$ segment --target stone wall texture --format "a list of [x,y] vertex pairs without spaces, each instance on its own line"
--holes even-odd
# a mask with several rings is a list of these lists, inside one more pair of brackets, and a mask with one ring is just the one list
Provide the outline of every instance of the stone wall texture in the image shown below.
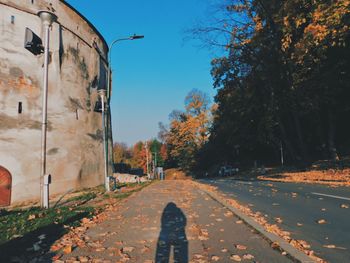
[[[48,106],[47,159],[47,173],[52,174],[51,194],[62,194],[70,190],[75,189],[95,186],[103,183],[104,167],[102,125],[102,114],[94,111],[95,104],[98,99],[97,89],[100,83],[105,83],[105,72],[101,74],[101,67],[105,68],[108,48],[103,38],[93,26],[81,15],[64,1],[54,0],[0,0],[0,165],[6,168],[12,174],[12,203],[40,198],[41,121],[42,107],[43,55],[34,55],[24,48],[25,29],[29,28],[44,40],[44,34],[41,21],[37,14],[39,10],[48,10],[56,14],[59,19],[53,25],[50,32],[50,52]],[[109,144],[112,143],[111,132],[108,133]],[[18,112],[21,103],[22,113]]]

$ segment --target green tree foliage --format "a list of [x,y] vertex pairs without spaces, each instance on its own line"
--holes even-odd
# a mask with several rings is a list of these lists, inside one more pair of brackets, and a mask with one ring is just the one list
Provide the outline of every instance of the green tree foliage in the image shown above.
[[230,0],[224,2],[223,8],[209,26],[195,29],[193,33],[211,45],[225,46],[228,54],[212,61],[212,74],[218,93],[215,99],[218,105],[209,143],[202,148],[201,158],[207,165],[209,159],[213,162],[236,161],[252,163],[252,159],[270,162],[278,162],[281,144],[285,150],[285,157],[290,162],[305,163],[313,159],[332,158],[336,160],[340,154],[349,154],[350,139],[348,135],[350,131],[347,119],[350,113],[348,102],[350,98],[350,57],[349,40],[350,4],[348,0],[321,1],[305,0]]

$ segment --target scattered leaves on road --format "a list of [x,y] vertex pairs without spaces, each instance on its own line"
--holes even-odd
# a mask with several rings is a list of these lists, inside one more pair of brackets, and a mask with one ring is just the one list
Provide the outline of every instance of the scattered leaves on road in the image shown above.
[[250,254],[245,254],[244,256],[243,254],[243,259],[247,260],[251,260],[254,259],[254,256]]
[[241,257],[239,255],[233,254],[230,256],[230,259],[237,262],[241,262]]
[[277,223],[282,223],[283,221],[280,217],[276,217],[275,220]]
[[320,219],[316,221],[318,222],[316,223],[321,224],[325,224],[328,222],[324,219]]
[[245,246],[240,244],[236,244],[234,245],[236,249],[241,250],[245,250],[248,248]]
[[220,259],[220,257],[219,256],[215,256],[215,255],[211,257],[211,260],[215,262],[219,261]]
[[345,250],[348,248],[340,247],[339,247],[333,244],[329,244],[327,245],[323,245],[323,247],[330,249],[336,249]]

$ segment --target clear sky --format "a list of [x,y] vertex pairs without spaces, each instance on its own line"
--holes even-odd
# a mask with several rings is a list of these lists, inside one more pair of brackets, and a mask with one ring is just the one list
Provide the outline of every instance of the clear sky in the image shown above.
[[207,0],[175,0],[171,1],[165,0],[105,0],[101,1],[95,0],[86,1],[78,0],[69,0],[68,2],[93,23],[109,44],[115,39],[129,36],[135,33],[145,35],[145,39],[130,41],[118,42],[112,49],[113,90],[111,103],[113,128],[113,137],[115,142],[126,142],[129,146],[138,141],[157,137],[158,129],[158,122],[168,122],[168,114],[175,109],[183,109],[184,98],[191,89],[199,89],[207,93],[212,97],[216,93],[212,86],[212,80],[210,74],[210,62],[213,57],[209,50],[197,48],[199,43],[184,41],[185,35],[184,31],[194,26],[197,21],[204,20],[208,12]]

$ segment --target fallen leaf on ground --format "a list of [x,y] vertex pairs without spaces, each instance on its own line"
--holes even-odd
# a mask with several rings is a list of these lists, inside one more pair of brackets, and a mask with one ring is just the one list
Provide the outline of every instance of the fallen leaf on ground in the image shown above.
[[204,256],[199,254],[195,254],[193,257],[195,258],[193,259],[200,259],[204,258]]
[[244,256],[243,254],[243,259],[250,260],[254,259],[254,256],[250,254],[245,254]]
[[33,249],[34,251],[38,251],[42,249],[41,248],[38,243],[34,243],[33,245]]
[[89,262],[89,258],[85,256],[79,256],[78,258],[79,262],[81,262],[86,263],[84,262]]
[[348,207],[350,206],[346,204],[342,204],[341,207],[341,208],[346,209],[350,208]]
[[219,261],[220,257],[216,256],[212,256],[211,259],[211,260],[217,262],[215,261]]
[[54,252],[59,250],[60,248],[60,247],[56,245],[52,245],[50,249],[50,250]]
[[236,261],[237,262],[241,262],[241,257],[238,255],[232,254],[234,255],[231,255],[230,259]]
[[323,247],[331,249],[336,249],[347,250],[347,248],[343,247],[338,247],[332,244],[328,245],[323,245]]
[[282,223],[283,221],[281,218],[277,217],[276,216],[275,221],[278,223]]
[[32,214],[28,216],[28,220],[32,220],[36,218],[36,215],[34,214]]
[[237,222],[236,220],[236,224],[242,224],[244,222],[242,220],[238,220]]
[[299,227],[304,225],[301,223],[297,223],[297,227],[298,225]]
[[333,249],[337,247],[334,245],[323,245],[323,247]]
[[145,246],[141,249],[141,253],[145,253],[149,251],[151,249],[147,246]]
[[272,248],[275,249],[279,248],[280,246],[277,242],[273,242],[271,245]]
[[123,253],[127,252],[131,252],[136,248],[132,247],[123,247],[122,250]]
[[233,216],[233,213],[231,211],[228,211],[223,214],[227,217],[229,217]]
[[248,248],[245,246],[240,244],[236,244],[235,247],[239,250],[245,250]]
[[321,224],[326,224],[327,223],[325,219],[321,219],[316,221],[318,222],[316,223]]
[[62,256],[63,255],[55,255],[52,257],[52,261],[56,261],[60,259]]
[[86,218],[84,218],[80,221],[84,224],[85,224],[90,222],[90,219]]
[[64,254],[68,254],[72,252],[72,246],[68,245],[64,247],[62,251],[63,251]]
[[228,250],[229,249],[223,248],[221,251],[221,252],[226,253]]
[[46,238],[46,236],[47,235],[43,234],[37,237],[39,238],[37,239],[42,240]]

